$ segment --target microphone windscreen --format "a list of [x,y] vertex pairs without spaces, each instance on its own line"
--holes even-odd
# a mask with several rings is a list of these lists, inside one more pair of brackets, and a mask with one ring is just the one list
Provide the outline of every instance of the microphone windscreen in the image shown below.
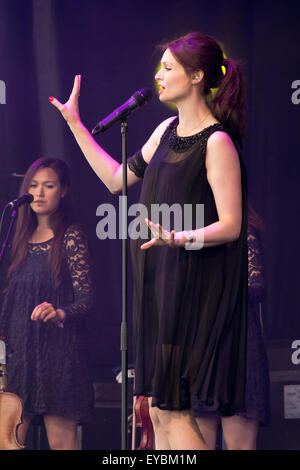
[[141,106],[148,102],[152,98],[153,94],[151,90],[148,88],[144,88],[134,93],[133,96],[136,100],[138,102],[139,106]]
[[22,195],[20,199],[25,203],[29,202],[27,203],[31,203],[34,199],[33,195],[29,193],[26,193]]

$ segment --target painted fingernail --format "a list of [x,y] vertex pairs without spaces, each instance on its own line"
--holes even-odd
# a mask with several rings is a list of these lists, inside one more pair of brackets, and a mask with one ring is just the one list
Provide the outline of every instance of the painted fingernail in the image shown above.
[[51,96],[50,98],[49,96],[49,101],[51,101],[51,103],[54,99],[55,98]]

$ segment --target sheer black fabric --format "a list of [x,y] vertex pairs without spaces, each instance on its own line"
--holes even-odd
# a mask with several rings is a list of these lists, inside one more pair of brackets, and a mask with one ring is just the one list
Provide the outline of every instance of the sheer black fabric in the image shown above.
[[128,166],[130,169],[137,177],[142,178],[144,177],[144,173],[147,166],[147,162],[143,158],[141,150],[138,150],[133,156],[129,158],[127,162]]
[[[262,326],[260,312],[260,303],[262,302],[264,294],[264,280],[261,243],[259,235],[255,228],[249,225],[248,230],[248,320],[247,343],[247,363],[246,386],[245,399],[246,411],[238,414],[249,419],[255,419],[263,426],[270,426],[271,422],[269,370],[266,350],[262,332]],[[208,408],[200,404],[197,399],[193,397],[194,416],[201,417],[212,411]]]
[[[8,381],[8,390],[20,396],[23,400],[25,413],[34,415],[43,414],[53,414],[67,417],[83,422],[91,420],[93,405],[93,393],[86,356],[85,318],[92,304],[92,289],[90,275],[90,264],[86,238],[78,227],[70,226],[65,233],[63,241],[63,249],[64,263],[62,281],[59,287],[55,289],[48,260],[48,254],[53,240],[40,243],[30,243],[25,261],[17,268],[13,274],[3,301],[0,319],[0,328],[5,334],[8,350],[11,354],[7,361]],[[68,316],[62,328],[53,323],[36,322],[30,319],[31,313],[36,306],[44,301],[52,303],[55,308],[63,308]]]
[[[247,223],[246,180],[244,166],[240,158],[243,190],[243,219],[240,237],[236,242],[199,250],[187,250],[183,248],[155,247],[145,251],[139,249],[144,240],[131,240],[133,273],[135,282],[134,304],[135,358],[135,393],[152,397],[152,404],[162,409],[177,410],[191,408],[190,395],[195,394],[200,402],[216,406],[224,416],[245,410],[244,401],[246,350],[247,299]],[[224,129],[218,124],[204,129],[183,151],[172,144],[172,131],[179,122],[176,118],[166,130],[156,151],[145,171],[140,200],[147,208],[150,220],[152,204],[179,204],[183,211],[185,204],[191,204],[193,208],[198,204],[204,204],[204,226],[210,225],[218,220],[213,194],[207,179],[205,161],[207,140],[213,132]]]

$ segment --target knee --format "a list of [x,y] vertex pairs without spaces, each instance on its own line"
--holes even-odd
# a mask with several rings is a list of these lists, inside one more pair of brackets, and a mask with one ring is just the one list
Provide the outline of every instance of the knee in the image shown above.
[[51,450],[63,450],[63,442],[58,438],[53,436],[49,437],[48,435],[48,443]]
[[72,438],[64,439],[66,438],[61,438],[57,436],[52,436],[49,438],[48,436],[48,441],[50,449],[53,450],[77,450],[78,448],[78,444],[75,436]]
[[167,410],[161,410],[160,408],[156,407],[149,407],[149,412],[152,423],[155,431],[159,428],[163,428],[167,433],[168,429],[168,425],[170,421],[170,412]]
[[159,416],[159,412],[160,410],[156,407],[149,406],[149,413],[152,424],[155,430],[159,425],[160,423]]
[[152,414],[151,418],[153,425],[154,429],[158,429],[159,428],[163,430],[166,434],[169,434],[171,426],[172,426],[172,421],[173,415],[177,412],[167,410],[163,410],[159,408],[155,407],[153,407],[151,412]]
[[247,450],[256,450],[256,442],[254,442],[251,440],[246,440],[244,441],[239,438],[240,439],[228,439],[227,437],[227,440],[225,440],[226,449],[229,450],[240,450],[238,451]]

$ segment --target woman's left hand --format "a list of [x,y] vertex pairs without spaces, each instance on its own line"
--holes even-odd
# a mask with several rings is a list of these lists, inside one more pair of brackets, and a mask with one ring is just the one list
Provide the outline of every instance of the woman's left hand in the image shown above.
[[154,236],[151,240],[143,244],[140,248],[144,250],[151,248],[153,246],[159,246],[166,245],[170,247],[181,246],[185,245],[183,244],[180,239],[175,240],[175,231],[173,230],[169,232],[163,228],[160,224],[156,224],[152,222],[148,219],[145,219],[146,222],[151,231]]
[[65,315],[63,311],[59,309],[55,309],[52,304],[47,302],[43,302],[35,307],[31,315],[31,320],[36,321],[48,322],[49,321],[56,323],[58,323],[64,320]]

